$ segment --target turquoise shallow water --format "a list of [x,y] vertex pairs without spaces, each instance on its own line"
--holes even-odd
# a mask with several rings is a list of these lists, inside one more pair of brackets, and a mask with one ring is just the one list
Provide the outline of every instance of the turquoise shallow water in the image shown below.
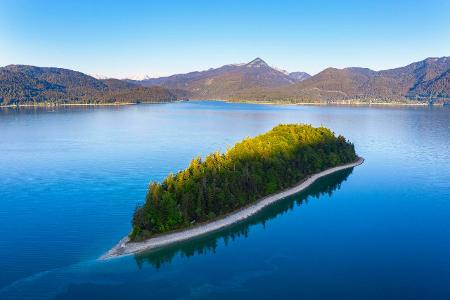
[[[130,298],[151,299],[272,298],[276,297],[312,299],[449,299],[450,292],[450,109],[434,107],[371,108],[365,107],[270,106],[216,102],[191,102],[159,105],[12,110],[0,110],[0,287],[0,299],[119,299]],[[131,215],[135,206],[143,200],[149,179],[161,180],[168,172],[184,168],[193,156],[206,154],[233,144],[244,137],[259,134],[282,122],[298,122],[324,125],[349,138],[366,161],[362,166],[324,178],[303,193],[285,200],[245,222],[218,233],[146,254],[103,262],[96,259],[129,231]]]

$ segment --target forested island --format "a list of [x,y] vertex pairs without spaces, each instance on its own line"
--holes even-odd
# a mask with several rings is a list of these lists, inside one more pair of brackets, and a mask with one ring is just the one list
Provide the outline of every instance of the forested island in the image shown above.
[[129,236],[130,242],[139,242],[161,234],[192,227],[201,223],[212,221],[255,203],[262,198],[292,187],[316,173],[338,166],[354,163],[358,159],[353,145],[342,136],[337,136],[330,130],[323,127],[315,128],[309,125],[290,124],[288,125],[278,125],[268,132],[253,138],[247,138],[228,149],[225,153],[215,152],[202,159],[198,157],[192,160],[186,169],[166,177],[161,183],[153,182],[149,185],[145,203],[136,209],[132,221],[132,231]]

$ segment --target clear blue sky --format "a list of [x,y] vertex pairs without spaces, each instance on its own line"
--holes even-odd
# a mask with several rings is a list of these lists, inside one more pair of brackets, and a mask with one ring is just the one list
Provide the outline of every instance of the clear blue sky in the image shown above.
[[137,74],[164,75],[206,69],[229,63],[245,62],[259,56],[272,65],[291,71],[305,71],[314,74],[329,66],[337,67],[362,66],[378,70],[400,66],[432,56],[450,56],[450,1],[442,0],[418,1],[251,1],[100,1],[0,0],[0,66],[11,64],[28,64],[42,66],[56,66],[121,78]]

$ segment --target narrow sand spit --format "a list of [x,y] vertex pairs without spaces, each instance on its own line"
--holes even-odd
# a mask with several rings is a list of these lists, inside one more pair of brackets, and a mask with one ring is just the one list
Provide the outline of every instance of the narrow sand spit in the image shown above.
[[218,230],[241,221],[257,213],[267,206],[279,200],[300,192],[322,177],[338,171],[357,166],[364,162],[364,158],[359,158],[356,162],[331,168],[312,175],[302,182],[293,187],[272,195],[265,197],[251,205],[228,215],[218,220],[198,225],[198,226],[175,232],[162,235],[140,242],[129,242],[129,238],[125,237],[116,245],[99,259],[107,259],[115,257],[133,254],[147,250],[161,247],[170,244],[182,241]]

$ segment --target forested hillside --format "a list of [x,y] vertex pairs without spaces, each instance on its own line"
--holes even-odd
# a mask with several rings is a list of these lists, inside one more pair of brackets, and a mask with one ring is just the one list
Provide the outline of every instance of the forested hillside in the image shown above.
[[246,138],[224,153],[216,152],[203,159],[199,157],[192,160],[188,168],[175,174],[170,174],[160,183],[154,182],[150,183],[144,205],[136,209],[132,220],[133,230],[129,238],[136,241],[148,238],[153,235],[191,226],[200,222],[211,220],[247,205],[263,197],[294,185],[309,175],[334,166],[355,161],[357,157],[353,145],[341,136],[336,137],[329,129],[323,127],[315,128],[309,125],[278,125],[268,132],[253,138]]
[[381,102],[421,100],[426,101],[436,98],[450,99],[450,57],[430,58],[398,68],[379,71],[375,71],[365,68],[347,68],[343,69],[329,68],[303,81],[287,86],[275,88],[255,88],[237,92],[229,97],[233,100],[275,101],[294,102],[330,102],[344,100],[376,101]]
[[177,93],[160,87],[151,87],[149,88],[116,79],[100,80],[82,73],[70,70],[58,68],[46,68],[22,65],[10,65],[0,69],[0,105],[27,104],[52,103],[117,103],[158,102],[173,101],[177,99]]

